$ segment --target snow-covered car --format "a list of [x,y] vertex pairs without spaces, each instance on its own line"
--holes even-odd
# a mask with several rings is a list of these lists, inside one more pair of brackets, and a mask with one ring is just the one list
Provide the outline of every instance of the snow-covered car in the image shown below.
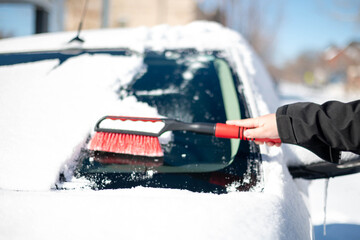
[[[307,182],[292,179],[287,163],[301,162],[302,153],[286,146],[275,148],[257,145],[250,141],[222,139],[183,131],[171,132],[161,136],[160,140],[164,153],[164,158],[133,157],[91,152],[87,147],[97,120],[106,115],[153,117],[167,117],[189,122],[224,122],[228,119],[255,117],[275,111],[279,103],[272,81],[252,49],[240,35],[215,23],[195,22],[189,25],[172,27],[165,25],[149,28],[118,29],[85,31],[80,34],[84,41],[69,41],[75,36],[72,32],[37,35],[0,41],[0,207],[0,235],[2,239],[144,239],[312,239],[313,233],[307,201]],[[300,166],[291,168],[296,177],[303,177],[310,172]]]

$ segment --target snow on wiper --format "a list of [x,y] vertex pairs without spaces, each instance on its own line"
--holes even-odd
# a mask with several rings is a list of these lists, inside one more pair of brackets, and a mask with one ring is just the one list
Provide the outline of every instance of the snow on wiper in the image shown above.
[[108,54],[114,56],[123,56],[142,55],[137,52],[130,49],[124,48],[111,49],[101,48],[88,48],[90,49],[79,47],[73,47],[71,48],[66,48],[58,50],[39,51],[35,51],[14,53],[0,53],[0,66],[20,64],[21,63],[26,63],[39,61],[46,60],[59,59],[59,66],[64,62],[70,58],[85,54],[95,55],[96,54]]

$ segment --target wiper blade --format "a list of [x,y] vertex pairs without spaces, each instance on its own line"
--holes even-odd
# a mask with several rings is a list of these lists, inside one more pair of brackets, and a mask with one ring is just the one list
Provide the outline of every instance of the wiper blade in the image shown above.
[[78,56],[82,54],[88,54],[92,55],[97,54],[108,54],[114,56],[123,56],[142,55],[137,52],[130,49],[124,48],[114,49],[98,48],[94,49],[88,48],[90,49],[82,48],[65,48],[63,49],[55,50],[51,50],[43,51],[45,50],[37,51],[22,52],[14,53],[0,53],[0,66],[18,64],[23,63],[34,62],[44,60],[55,59],[59,59],[61,63],[72,57]]

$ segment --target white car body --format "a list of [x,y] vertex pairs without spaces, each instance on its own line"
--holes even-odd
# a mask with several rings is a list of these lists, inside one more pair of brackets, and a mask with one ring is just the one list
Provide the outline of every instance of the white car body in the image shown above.
[[[71,61],[79,61],[78,67],[81,74],[72,72],[71,68],[61,77],[56,75],[57,62],[46,61],[34,66],[28,63],[9,66],[0,66],[0,183],[0,239],[7,239],[221,239],[312,239],[313,232],[307,201],[307,185],[303,182],[294,180],[287,169],[285,157],[290,155],[290,149],[284,155],[284,149],[261,146],[263,189],[249,192],[233,192],[226,194],[196,193],[185,190],[143,188],[94,191],[90,190],[52,190],[60,170],[77,150],[77,146],[99,115],[113,109],[102,109],[97,98],[109,103],[117,100],[108,95],[113,83],[107,80],[119,76],[132,76],[132,71],[137,71],[138,59],[133,57],[130,71],[125,60],[103,56],[104,72],[100,73],[93,72],[90,56],[79,56]],[[188,25],[172,27],[163,25],[151,28],[117,29],[85,31],[80,34],[85,41],[82,48],[128,48],[142,53],[145,49],[159,50],[168,49],[195,48],[200,51],[219,49],[226,52],[227,57],[244,84],[244,91],[253,117],[274,112],[279,103],[272,81],[253,50],[239,34],[215,23],[195,22]],[[0,41],[0,53],[59,50],[76,47],[78,43],[67,44],[74,36],[73,32],[46,34]],[[79,83],[62,77],[77,74]],[[88,80],[89,84],[84,91],[78,91]],[[101,85],[91,79],[101,79]],[[84,66],[80,61],[90,59]],[[57,101],[61,96],[65,101]],[[150,110],[144,114],[154,114]],[[137,109],[124,109],[133,112]],[[92,110],[97,109],[96,115]]]

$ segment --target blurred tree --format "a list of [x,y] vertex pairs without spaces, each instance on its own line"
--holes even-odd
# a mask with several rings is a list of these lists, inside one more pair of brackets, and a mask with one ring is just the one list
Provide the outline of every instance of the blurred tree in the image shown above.
[[222,1],[226,6],[228,14],[226,20],[228,26],[240,32],[248,41],[250,43],[266,64],[270,62],[274,53],[276,39],[278,26],[281,24],[283,13],[283,5],[281,0],[270,0],[266,1],[258,0],[245,0],[241,1],[235,0],[229,0],[225,1]]
[[207,17],[205,19],[219,22],[224,25],[241,33],[244,38],[248,41],[267,66],[270,71],[277,69],[271,64],[272,57],[274,53],[277,34],[277,30],[282,21],[284,4],[284,0],[269,0],[265,1],[259,0],[199,0],[200,9],[207,13]]
[[305,82],[309,84],[315,84],[323,80],[321,79],[317,79],[318,74],[319,70],[317,69],[322,69],[324,64],[323,58],[321,53],[310,51],[304,51],[296,58],[292,61],[287,62],[283,67],[281,71],[278,72],[278,78],[293,82]]
[[[342,21],[356,22],[360,25],[360,1],[358,0],[317,0],[318,9],[322,12],[326,14],[335,19]],[[330,5],[329,2],[333,2]]]

